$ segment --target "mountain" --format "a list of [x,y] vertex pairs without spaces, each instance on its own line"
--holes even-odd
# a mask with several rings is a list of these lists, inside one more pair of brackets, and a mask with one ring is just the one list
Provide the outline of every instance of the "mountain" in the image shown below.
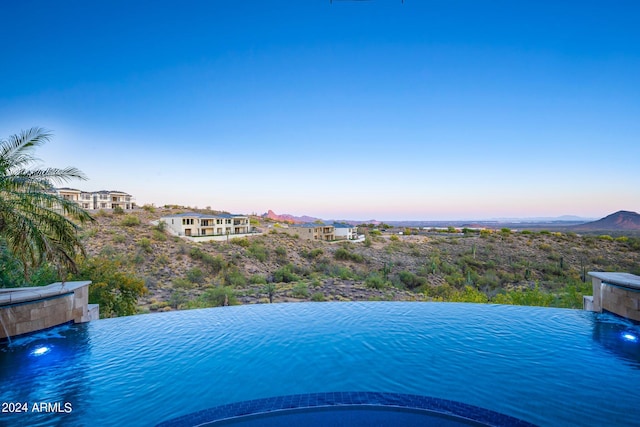
[[575,230],[586,231],[606,230],[619,231],[640,230],[640,214],[629,211],[618,211],[599,220],[571,227]]
[[282,222],[302,223],[313,222],[319,219],[318,218],[310,217],[305,215],[301,216],[295,216],[288,214],[280,214],[282,215],[277,214],[271,210],[268,210],[268,212],[261,215],[263,219],[264,218]]

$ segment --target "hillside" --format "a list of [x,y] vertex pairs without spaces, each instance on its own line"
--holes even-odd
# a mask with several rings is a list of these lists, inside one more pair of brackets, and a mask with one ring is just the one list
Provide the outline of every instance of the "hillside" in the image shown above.
[[640,231],[640,214],[629,211],[618,211],[599,220],[572,227],[575,231]]
[[[571,233],[512,233],[507,230],[466,235],[441,233],[423,235],[401,235],[363,230],[368,236],[365,243],[334,243],[307,241],[277,232],[277,227],[263,235],[226,242],[191,243],[157,229],[150,222],[169,212],[157,210],[152,212],[140,211],[125,215],[102,213],[96,215],[97,221],[82,232],[88,255],[118,259],[144,280],[150,293],[139,301],[141,311],[167,310],[198,306],[201,297],[224,285],[225,295],[243,304],[269,302],[269,292],[274,302],[313,300],[415,300],[438,299],[451,300],[468,285],[488,298],[516,289],[532,289],[537,283],[543,291],[555,292],[569,284],[579,285],[583,272],[613,270],[640,273],[640,246],[636,239],[587,236],[582,237]],[[581,295],[574,295],[575,301],[581,301]],[[261,224],[260,228],[268,230],[268,224]],[[582,286],[588,291],[589,284]]]

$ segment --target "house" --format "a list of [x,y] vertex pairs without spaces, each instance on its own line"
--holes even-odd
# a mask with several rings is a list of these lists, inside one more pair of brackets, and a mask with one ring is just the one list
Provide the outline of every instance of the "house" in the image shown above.
[[335,240],[335,229],[333,225],[314,223],[307,223],[303,224],[298,224],[280,228],[278,230],[291,235],[297,235],[301,238],[308,240],[315,240],[330,241]]
[[103,209],[115,209],[117,206],[124,210],[130,210],[135,208],[134,197],[124,192],[118,191],[108,191],[104,190],[93,192],[87,192],[76,189],[63,187],[54,190],[58,195],[66,200],[71,200],[78,204],[81,208],[94,210]]
[[334,235],[336,240],[354,240],[358,239],[357,227],[356,226],[344,223],[333,223],[334,230]]
[[186,237],[229,236],[245,235],[252,232],[250,222],[247,216],[228,214],[205,214],[193,212],[184,213],[164,216],[160,218],[160,221],[165,223],[170,231],[177,236]]

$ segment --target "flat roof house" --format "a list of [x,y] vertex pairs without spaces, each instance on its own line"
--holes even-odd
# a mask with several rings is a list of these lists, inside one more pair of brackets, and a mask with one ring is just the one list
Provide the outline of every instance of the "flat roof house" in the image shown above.
[[160,221],[165,223],[171,232],[176,235],[182,237],[208,237],[242,235],[251,233],[251,228],[248,216],[228,214],[205,214],[193,212],[184,213],[164,216],[160,218]]
[[285,232],[291,235],[297,235],[301,238],[309,240],[315,240],[330,241],[335,240],[335,229],[333,225],[320,224],[314,223],[306,223],[302,224],[292,225],[288,227],[279,228],[279,231]]
[[55,189],[57,194],[67,200],[71,200],[78,204],[81,208],[86,209],[98,210],[100,209],[109,210],[118,207],[124,210],[132,210],[135,206],[134,199],[130,194],[120,191],[113,191],[103,190],[92,192],[83,191],[76,189],[64,187]]
[[344,223],[333,223],[334,230],[334,235],[336,240],[354,240],[358,239],[357,227],[356,226]]

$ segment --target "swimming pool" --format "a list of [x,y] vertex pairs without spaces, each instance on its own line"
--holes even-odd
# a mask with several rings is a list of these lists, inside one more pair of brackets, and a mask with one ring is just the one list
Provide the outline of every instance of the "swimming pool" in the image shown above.
[[[38,425],[153,425],[209,408],[249,400],[310,393],[351,392],[399,393],[444,399],[484,408],[540,425],[634,425],[640,415],[640,343],[632,338],[640,335],[640,327],[613,316],[575,310],[470,304],[373,302],[367,303],[309,303],[252,305],[135,316],[70,325],[16,340],[10,348],[0,344],[0,402],[28,402],[28,413],[1,413],[0,418],[11,424]],[[52,412],[33,412],[31,404],[48,403]]]

